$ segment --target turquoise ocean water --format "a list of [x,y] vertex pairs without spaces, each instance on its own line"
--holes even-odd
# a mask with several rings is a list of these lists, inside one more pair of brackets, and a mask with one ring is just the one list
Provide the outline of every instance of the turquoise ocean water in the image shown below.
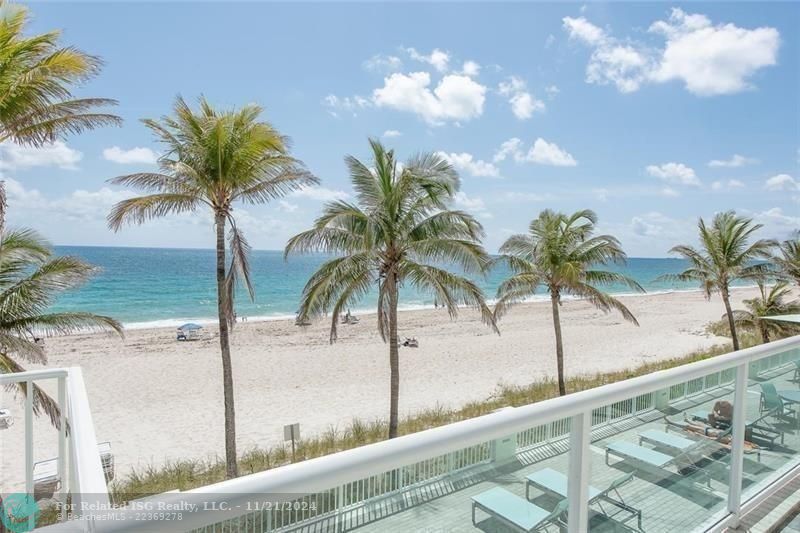
[[[78,290],[64,294],[57,302],[56,309],[86,311],[113,316],[129,327],[148,327],[177,325],[189,321],[212,322],[216,314],[215,277],[215,256],[213,250],[185,249],[57,246],[56,254],[77,256],[101,268],[100,273],[90,282]],[[250,260],[257,299],[252,303],[242,292],[237,299],[237,314],[252,319],[286,318],[294,316],[304,284],[325,257],[321,256],[295,256],[285,262],[280,251],[254,251]],[[679,272],[686,265],[682,259],[631,258],[626,266],[617,268],[639,282],[649,293],[696,289],[695,285],[656,281],[662,274]],[[434,299],[404,287],[400,304],[405,308],[431,307]],[[498,285],[508,274],[505,268],[497,266],[485,279],[478,280],[489,298],[493,297]],[[369,296],[353,310],[365,311],[374,308],[375,296]],[[608,290],[613,293],[629,293],[631,289],[621,286],[611,286]]]

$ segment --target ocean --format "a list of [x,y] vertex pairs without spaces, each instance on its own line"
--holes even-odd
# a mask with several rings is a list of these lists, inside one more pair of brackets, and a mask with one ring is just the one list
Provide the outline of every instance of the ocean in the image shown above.
[[[187,322],[212,323],[216,316],[215,255],[214,250],[147,248],[55,246],[56,254],[77,256],[100,268],[99,274],[81,288],[63,294],[54,305],[54,310],[83,311],[112,316],[131,328],[174,326]],[[236,309],[239,316],[248,316],[247,320],[293,318],[304,286],[309,277],[327,257],[319,255],[293,256],[285,262],[281,251],[252,251],[251,267],[256,296],[252,303],[243,291],[237,297]],[[697,290],[697,284],[656,281],[660,275],[680,272],[686,265],[685,260],[674,258],[631,258],[626,266],[615,269],[638,281],[649,293],[674,291]],[[401,293],[401,307],[407,309],[433,307],[432,295],[416,293],[412,288],[404,287]],[[494,297],[498,285],[508,274],[506,267],[498,266],[485,277],[477,280],[489,299]],[[375,308],[375,294],[366,297],[353,311],[367,311]],[[632,292],[626,286],[611,286],[606,288],[609,293],[624,294]],[[539,294],[537,298],[546,298],[546,294]]]

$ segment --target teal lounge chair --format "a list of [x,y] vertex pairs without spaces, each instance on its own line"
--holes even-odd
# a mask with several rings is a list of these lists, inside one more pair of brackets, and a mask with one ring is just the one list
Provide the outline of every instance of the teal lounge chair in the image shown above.
[[566,525],[558,520],[567,511],[568,503],[566,499],[560,501],[554,510],[550,512],[500,487],[496,487],[472,497],[472,524],[477,527],[476,516],[476,508],[495,518],[514,529],[527,533],[538,531],[552,523],[558,523],[561,528]]
[[654,429],[650,429],[639,433],[639,446],[646,442],[656,447],[667,449],[680,454],[702,445],[702,441],[696,441],[665,432]]
[[[641,511],[626,504],[618,490],[623,485],[635,479],[633,473],[628,473],[616,479],[603,490],[588,486],[588,501],[590,505],[596,503],[604,515],[611,518],[602,506],[604,502],[617,507],[637,517],[638,530],[642,531],[642,516]],[[526,477],[526,498],[530,499],[529,491],[532,486],[550,495],[560,498],[568,498],[568,480],[565,475],[547,467]],[[617,498],[611,497],[612,492]]]
[[645,469],[660,473],[673,473],[666,469],[675,466],[680,474],[687,467],[695,471],[702,472],[710,489],[711,483],[710,473],[696,466],[691,458],[685,453],[676,456],[672,456],[625,441],[616,441],[607,443],[605,453],[605,463],[610,467],[609,456],[613,455],[631,464],[638,469]]
[[761,390],[760,409],[760,413],[767,413],[777,418],[783,418],[791,416],[795,416],[795,411],[784,403],[777,391],[774,384],[770,383],[760,383]]

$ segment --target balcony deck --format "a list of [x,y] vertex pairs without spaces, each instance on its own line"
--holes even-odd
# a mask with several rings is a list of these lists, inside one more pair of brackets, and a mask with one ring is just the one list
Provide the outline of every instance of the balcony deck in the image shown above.
[[[524,499],[527,475],[548,468],[568,474],[569,438],[565,436],[517,452],[514,459],[500,466],[491,463],[468,468],[393,495],[377,498],[342,512],[338,518],[330,516],[301,527],[299,531],[342,531],[385,532],[389,531],[464,532],[477,531],[471,521],[471,497],[498,485]],[[638,434],[647,429],[665,430],[664,412],[653,409],[646,412],[594,426],[591,439],[590,484],[595,487],[605,487],[622,474],[635,471],[634,479],[619,489],[627,504],[641,511],[643,531],[652,532],[692,531],[726,506],[728,492],[728,452],[721,446],[714,446],[716,453],[697,463],[701,471],[683,475],[676,472],[661,474],[634,468],[627,462],[612,457],[610,466],[605,465],[605,446],[607,442],[620,440],[638,444]],[[784,434],[784,445],[777,439],[772,449],[761,447],[760,462],[755,454],[745,455],[743,491],[746,495],[748,489],[786,465],[800,449],[800,433],[793,419],[780,420],[772,418],[771,424]],[[800,384],[794,380],[794,365],[785,366],[748,381],[747,421],[759,419],[760,383],[766,381],[773,383],[777,390],[798,390]],[[670,420],[681,420],[682,413],[709,412],[718,399],[733,399],[733,383],[692,395],[670,404]],[[637,531],[637,521],[630,513],[605,505],[610,517],[593,504],[590,519],[590,531]],[[512,530],[478,510],[478,529],[488,532],[504,532]],[[553,510],[558,500],[531,488],[531,501],[547,510]],[[711,475],[710,488],[705,485],[706,474]],[[687,434],[671,429],[670,433],[683,436]]]

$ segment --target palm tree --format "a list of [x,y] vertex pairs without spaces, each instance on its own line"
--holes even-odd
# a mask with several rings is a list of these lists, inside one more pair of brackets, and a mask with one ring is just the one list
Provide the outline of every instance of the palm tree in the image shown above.
[[745,217],[737,216],[734,211],[726,211],[715,215],[709,228],[701,217],[698,226],[701,247],[699,250],[689,245],[679,245],[672,248],[669,252],[679,254],[689,262],[690,266],[679,274],[662,276],[661,279],[684,281],[699,281],[708,299],[715,292],[719,292],[724,303],[734,350],[739,350],[739,344],[734,317],[730,301],[730,283],[738,279],[759,279],[769,271],[768,265],[755,261],[769,258],[771,249],[776,245],[775,241],[762,239],[749,245],[749,240],[762,226]]
[[797,330],[797,326],[786,322],[771,320],[763,320],[763,317],[800,313],[800,304],[797,300],[785,301],[791,294],[788,282],[780,281],[768,288],[765,279],[758,279],[759,297],[743,301],[748,310],[737,310],[733,311],[735,326],[760,333],[763,343],[770,343],[770,337],[780,337],[790,335]]
[[[72,47],[59,46],[60,30],[29,36],[23,34],[30,19],[27,7],[0,1],[0,99],[0,143],[9,141],[27,145],[38,146],[57,140],[61,136],[102,126],[120,124],[122,119],[114,115],[96,111],[99,107],[117,104],[114,100],[99,98],[75,98],[70,88],[89,79],[98,73],[101,63],[99,59]],[[5,191],[0,180],[0,234],[5,216]]]
[[[174,106],[174,116],[142,121],[164,146],[164,153],[159,161],[160,173],[146,172],[122,176],[109,180],[114,184],[137,188],[150,194],[124,200],[115,205],[108,217],[109,226],[116,232],[126,223],[140,224],[148,220],[176,213],[194,212],[199,208],[208,208],[213,217],[216,231],[216,273],[220,343],[223,372],[227,477],[237,476],[234,397],[229,332],[233,319],[233,305],[236,285],[242,280],[252,300],[254,296],[249,269],[249,245],[234,218],[234,203],[238,201],[251,204],[265,203],[319,181],[289,154],[288,140],[268,123],[258,119],[263,110],[257,105],[248,105],[238,110],[217,111],[202,97],[199,102],[200,111],[194,112],[180,96]],[[231,254],[230,264],[226,269],[226,224],[231,225],[228,238]]]
[[311,277],[303,290],[299,314],[301,321],[332,309],[330,343],[336,341],[338,319],[341,312],[356,303],[377,284],[377,328],[383,340],[389,344],[390,379],[389,439],[398,435],[399,371],[398,336],[398,312],[399,288],[406,282],[418,290],[433,294],[438,302],[444,304],[453,318],[457,316],[459,303],[479,308],[484,322],[496,329],[492,315],[478,286],[472,281],[449,270],[447,266],[457,267],[467,273],[483,273],[491,261],[479,242],[483,232],[481,225],[469,214],[448,208],[460,186],[459,177],[451,165],[436,154],[420,154],[401,165],[395,158],[394,151],[388,150],[378,141],[370,140],[373,161],[368,165],[351,156],[345,158],[357,201],[353,203],[341,200],[328,203],[312,228],[291,238],[284,253],[324,252],[340,256],[325,262]]
[[[47,360],[43,345],[37,340],[41,337],[73,333],[77,331],[114,331],[122,335],[122,327],[115,319],[83,312],[53,312],[47,311],[60,293],[77,287],[92,277],[96,271],[94,267],[77,258],[68,256],[54,257],[50,245],[32,230],[8,231],[3,237],[3,244],[0,248],[0,373],[13,373],[26,371],[21,362],[25,361],[37,364],[46,364]],[[36,414],[45,413],[50,417],[52,423],[57,426],[59,422],[59,407],[40,387],[33,385],[33,406]],[[23,394],[28,393],[25,383],[16,385]]]
[[798,231],[789,239],[778,244],[778,251],[780,255],[776,255],[771,259],[778,267],[782,275],[789,280],[800,286],[800,231]]
[[563,344],[559,310],[563,295],[571,294],[585,299],[604,312],[619,311],[626,320],[638,325],[636,318],[623,303],[602,291],[596,286],[619,283],[638,291],[645,291],[637,282],[619,273],[596,268],[611,263],[624,264],[627,258],[617,239],[610,235],[594,235],[597,216],[592,210],[581,210],[569,215],[544,209],[530,224],[528,234],[520,234],[509,237],[500,249],[501,256],[496,261],[506,263],[513,274],[499,285],[494,313],[498,320],[505,314],[510,306],[534,294],[537,288],[543,287],[550,295],[555,336],[559,395],[565,395],[564,364]]

